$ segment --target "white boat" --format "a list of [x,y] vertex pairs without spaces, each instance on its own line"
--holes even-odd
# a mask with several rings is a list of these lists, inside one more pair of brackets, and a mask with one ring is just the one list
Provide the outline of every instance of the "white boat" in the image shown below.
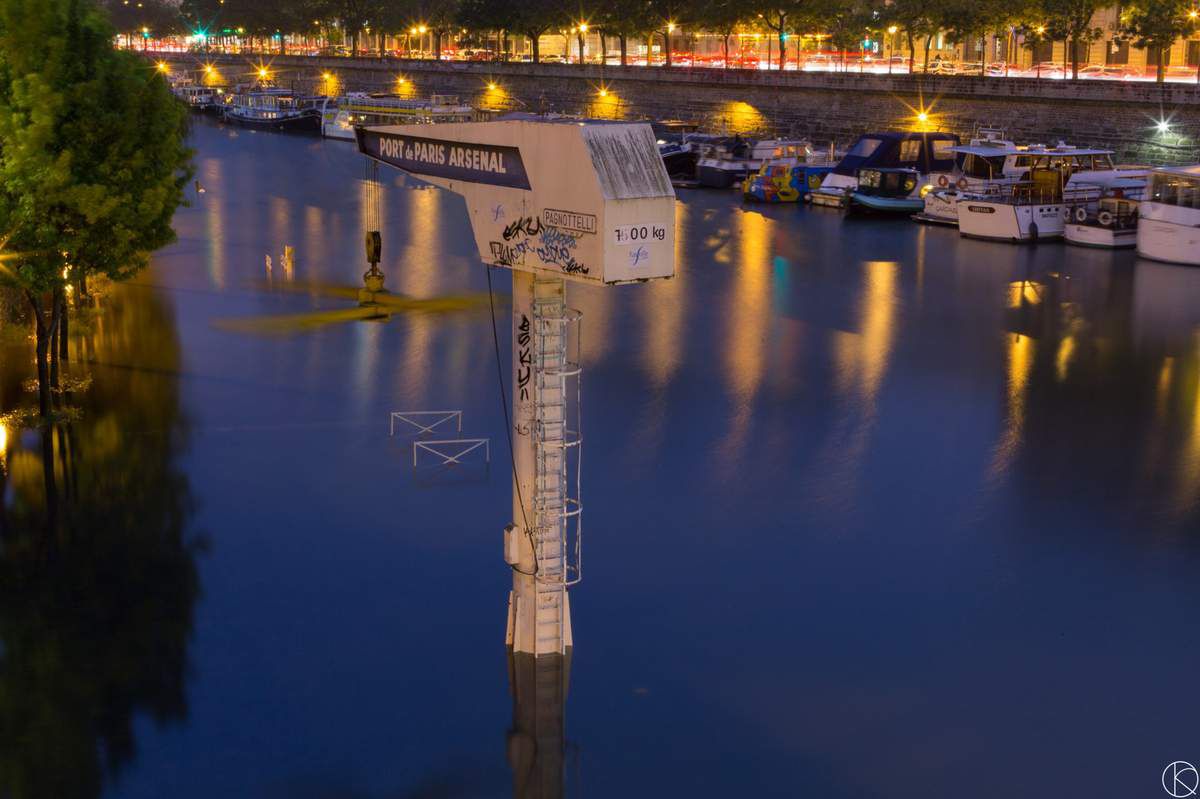
[[1186,167],[1166,167],[1154,170],[1146,197],[1140,205],[1136,244],[1138,254],[1145,258],[1172,263],[1200,266],[1200,164]]
[[975,140],[969,145],[950,148],[955,154],[955,168],[952,172],[939,174],[924,192],[924,208],[912,218],[924,222],[958,226],[958,203],[961,198],[969,196],[981,197],[998,192],[1002,186],[1009,186],[1022,178],[1032,164],[1033,158],[1026,147],[1020,147],[1010,141],[996,140]]
[[469,105],[462,104],[457,96],[447,95],[433,95],[429,100],[405,98],[392,94],[351,93],[325,103],[321,113],[321,128],[323,137],[355,141],[357,127],[369,126],[478,121],[478,111]]
[[963,196],[957,204],[960,234],[975,238],[1021,242],[1062,238],[1066,221],[1064,210],[1082,207],[1087,213],[1097,211],[1101,197],[1112,196],[1138,200],[1144,191],[1149,169],[1145,167],[1114,166],[1111,157],[1113,151],[1060,146],[1029,151],[1033,157],[1028,178],[1020,180],[983,196]]
[[1132,248],[1136,242],[1138,223],[1138,201],[1109,196],[1100,199],[1095,213],[1088,212],[1082,207],[1064,209],[1064,237],[1067,243],[1086,247],[1107,249]]
[[842,208],[848,207],[858,187],[860,172],[877,173],[883,170],[913,170],[918,175],[909,195],[919,198],[935,176],[952,171],[954,167],[954,155],[950,150],[961,143],[955,134],[919,132],[884,132],[866,134],[860,137],[822,182],[806,199],[814,204]]
[[751,142],[735,138],[728,146],[714,145],[708,146],[698,160],[696,169],[699,185],[710,188],[730,188],[736,185],[740,187],[750,175],[758,172],[763,163],[770,162],[776,165],[792,165],[802,163],[813,153],[808,141],[802,140],[767,139]]
[[197,111],[204,111],[210,108],[217,100],[217,89],[188,82],[176,84],[172,88],[172,92],[191,109]]

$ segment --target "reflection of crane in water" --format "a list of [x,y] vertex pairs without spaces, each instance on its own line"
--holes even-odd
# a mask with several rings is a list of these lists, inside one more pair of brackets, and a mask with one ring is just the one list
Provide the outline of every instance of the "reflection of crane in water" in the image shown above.
[[[267,283],[263,289],[307,295],[311,297],[346,302],[345,307],[290,314],[260,316],[220,320],[217,327],[234,331],[265,334],[286,334],[307,331],[339,323],[363,321],[389,321],[393,316],[408,314],[444,314],[477,310],[487,307],[489,296],[481,294],[465,294],[419,299],[389,292],[385,287],[385,276],[379,265],[382,259],[380,196],[381,190],[378,179],[378,162],[368,162],[365,201],[368,229],[365,235],[365,248],[368,267],[361,286],[345,285],[312,281],[294,282],[294,250],[286,245],[276,266],[270,254],[266,256]],[[276,272],[282,272],[283,280],[275,278]]]
[[[369,157],[464,196],[478,249],[485,264],[512,269],[512,404],[504,403],[513,474],[513,520],[504,531],[504,556],[513,573],[506,631],[515,707],[508,748],[516,796],[550,797],[562,794],[563,714],[573,640],[567,588],[581,581],[580,503],[579,342],[580,314],[567,306],[567,280],[602,286],[672,277],[675,257],[674,194],[649,126],[524,118],[486,123],[427,125],[359,129],[359,149]],[[497,365],[503,383],[498,334]]]

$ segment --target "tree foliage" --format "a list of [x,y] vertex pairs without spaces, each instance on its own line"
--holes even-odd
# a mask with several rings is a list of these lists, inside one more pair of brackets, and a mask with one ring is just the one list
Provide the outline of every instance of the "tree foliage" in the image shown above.
[[35,311],[43,415],[47,415],[50,375],[45,362],[50,338],[56,333],[66,284],[97,273],[123,280],[147,264],[149,253],[173,240],[171,221],[190,176],[190,153],[185,145],[186,113],[154,68],[132,53],[112,49],[114,28],[90,0],[0,0],[0,231],[8,257],[2,277],[23,289]]

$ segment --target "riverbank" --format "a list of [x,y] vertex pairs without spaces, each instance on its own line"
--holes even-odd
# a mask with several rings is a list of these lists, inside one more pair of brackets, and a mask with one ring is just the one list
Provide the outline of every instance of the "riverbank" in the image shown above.
[[[483,63],[278,56],[269,58],[175,53],[158,55],[175,71],[211,64],[224,82],[250,81],[259,64],[267,64],[277,82],[319,92],[334,84],[337,91],[405,91],[416,95],[455,94],[475,106],[499,110],[551,111],[605,118],[682,118],[696,121],[706,128],[751,133],[806,137],[817,143],[845,143],[867,130],[924,128],[954,132],[966,137],[979,127],[1002,127],[1016,141],[1053,143],[1058,141],[1113,149],[1121,160],[1163,164],[1200,162],[1200,88],[1193,84],[1128,81],[1080,81],[968,76],[794,72],[510,63]],[[1167,120],[1166,132],[1158,124]]]

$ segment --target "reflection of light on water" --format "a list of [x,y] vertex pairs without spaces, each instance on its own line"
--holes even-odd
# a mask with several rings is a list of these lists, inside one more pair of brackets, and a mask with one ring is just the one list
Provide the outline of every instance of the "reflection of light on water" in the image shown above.
[[1005,430],[995,448],[989,474],[992,479],[1007,472],[1019,449],[1024,429],[1026,392],[1036,349],[1036,342],[1030,337],[1017,334],[1008,337],[1007,404],[1007,416]]
[[1187,382],[1187,388],[1190,392],[1190,397],[1186,397],[1184,413],[1191,415],[1186,420],[1186,435],[1181,452],[1176,495],[1175,510],[1180,515],[1188,513],[1195,507],[1200,489],[1200,375],[1200,331],[1193,334],[1193,361],[1190,378]]
[[[678,290],[678,286],[671,282],[657,281],[646,287],[643,296],[638,298],[646,329],[642,350],[643,364],[656,387],[660,388],[669,383],[679,366],[684,348],[685,334],[682,328],[685,315],[686,292]],[[676,231],[675,262],[677,266],[685,262],[685,241],[687,237],[680,232],[686,230],[689,206],[682,202],[676,202]]]
[[1167,356],[1163,360],[1157,384],[1156,395],[1157,412],[1160,419],[1166,417],[1169,405],[1169,398],[1174,362],[1174,357]]
[[[6,424],[0,420],[0,472],[4,469],[6,464],[8,440],[8,430]],[[3,497],[0,497],[0,501],[2,501]]]
[[894,336],[895,312],[895,286],[899,268],[897,262],[883,261],[871,261],[864,264],[866,271],[866,289],[859,307],[859,336],[844,335],[835,340],[835,359],[837,363],[837,387],[840,393],[856,392],[866,407],[872,404],[887,368]]
[[417,253],[425,254],[431,251],[423,243],[436,241],[442,224],[441,201],[444,194],[439,190],[407,190],[404,195],[408,205],[406,210],[411,225],[407,240],[401,242],[398,236],[391,241],[392,253],[401,253],[400,257],[388,256],[388,241],[384,244],[385,262],[394,268],[385,269],[390,276],[395,272],[397,290],[406,295],[421,298],[433,297],[437,292],[438,280],[441,270],[438,264],[430,262],[427,258],[414,258]]
[[1035,284],[1029,281],[1015,281],[1009,285],[1009,308],[1019,308],[1025,305],[1032,305],[1040,303],[1041,299]]
[[1075,351],[1075,339],[1073,335],[1067,335],[1060,340],[1058,349],[1056,355],[1056,375],[1059,382],[1065,381],[1072,357]]
[[380,382],[378,372],[381,337],[387,323],[383,322],[356,322],[353,326],[353,333],[355,341],[354,365],[356,390],[354,394],[357,405],[357,412],[365,416],[374,399]]
[[219,289],[224,289],[226,282],[225,243],[224,235],[225,197],[222,191],[222,159],[206,159],[204,163],[204,181],[208,186],[203,205],[207,211],[206,215],[209,261],[208,268],[210,280]]
[[732,467],[744,448],[752,419],[754,401],[761,385],[765,370],[766,338],[771,319],[771,243],[775,222],[759,213],[739,211],[737,215],[737,232],[735,238],[740,255],[726,313],[725,346],[722,357],[727,386],[733,402],[733,416],[727,433],[720,445],[724,466]]
[[859,467],[877,420],[877,398],[889,364],[895,336],[896,295],[900,269],[898,262],[872,261],[863,264],[865,282],[857,311],[859,334],[835,333],[832,355],[836,366],[835,386],[840,394],[858,397],[859,401],[841,403],[842,411],[831,427],[821,452],[815,462],[817,470],[812,488],[816,501],[850,507],[855,503]]

